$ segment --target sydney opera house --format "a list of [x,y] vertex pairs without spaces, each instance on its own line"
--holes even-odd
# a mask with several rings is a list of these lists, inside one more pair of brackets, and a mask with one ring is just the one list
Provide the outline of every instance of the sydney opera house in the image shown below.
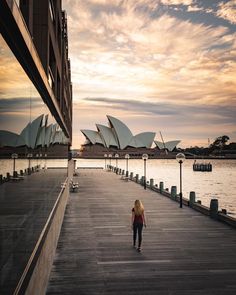
[[[96,130],[92,130],[84,129],[80,131],[84,134],[86,140],[82,147],[80,157],[103,157],[106,152],[114,153],[118,152],[119,156],[123,156],[127,153],[134,157],[140,157],[144,153],[148,153],[150,157],[154,157],[161,154],[164,151],[173,152],[180,141],[179,140],[167,142],[166,143],[153,140],[157,134],[154,132],[144,132],[134,135],[132,133],[125,123],[114,117],[107,115],[108,122],[108,126],[96,124]],[[152,148],[154,142],[155,148]]]
[[[16,152],[23,157],[27,157],[28,152],[32,152],[34,157],[37,153],[47,153],[47,157],[60,157],[60,154],[68,150],[68,145],[69,141],[57,123],[53,124],[48,124],[48,115],[40,115],[35,119],[27,124],[19,134],[5,130],[0,130],[0,156],[6,156],[15,152]],[[57,145],[59,147],[56,152]],[[64,145],[64,149],[62,148]]]

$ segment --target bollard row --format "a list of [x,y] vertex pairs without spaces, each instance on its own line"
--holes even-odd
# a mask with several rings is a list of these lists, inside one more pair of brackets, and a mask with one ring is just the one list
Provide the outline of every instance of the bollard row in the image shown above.
[[[189,195],[189,199],[183,198],[183,204],[205,215],[209,216],[213,219],[222,221],[236,228],[236,219],[231,217],[227,215],[226,209],[219,210],[218,199],[213,198],[210,202],[210,207],[202,205],[200,200],[196,200],[196,194],[194,191],[190,191]],[[148,181],[145,182],[145,177],[141,175],[141,179],[137,173],[134,177],[134,173],[123,170],[119,168],[115,169],[111,168],[111,172],[112,171],[123,176],[122,180],[123,179],[131,180],[142,186],[146,185],[146,187],[163,195],[177,202],[180,202],[179,194],[177,192],[177,186],[171,186],[171,190],[164,188],[164,182],[161,181],[158,187],[158,184],[154,184],[154,179],[152,178]]]

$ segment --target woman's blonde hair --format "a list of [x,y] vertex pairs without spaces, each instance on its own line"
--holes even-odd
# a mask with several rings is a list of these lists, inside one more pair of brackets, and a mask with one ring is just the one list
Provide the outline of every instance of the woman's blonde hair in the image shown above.
[[135,215],[142,215],[144,212],[144,207],[141,201],[140,200],[136,200],[134,204],[134,211]]

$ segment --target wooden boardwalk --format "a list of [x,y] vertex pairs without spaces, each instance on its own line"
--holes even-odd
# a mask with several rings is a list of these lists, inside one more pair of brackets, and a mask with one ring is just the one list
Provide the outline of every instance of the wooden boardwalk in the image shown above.
[[[187,207],[180,209],[177,203],[150,190],[145,190],[135,183],[122,181],[119,176],[113,173],[100,170],[84,170],[79,172],[78,180],[80,185],[78,192],[71,194],[67,208],[47,292],[47,294],[69,294],[88,295],[111,294],[160,295],[164,294],[173,295],[188,295],[192,294],[219,295],[236,294],[236,230],[213,220]],[[132,205],[135,199],[141,199],[145,207],[148,225],[143,234],[143,248],[141,254],[132,248],[132,233],[130,225]]]

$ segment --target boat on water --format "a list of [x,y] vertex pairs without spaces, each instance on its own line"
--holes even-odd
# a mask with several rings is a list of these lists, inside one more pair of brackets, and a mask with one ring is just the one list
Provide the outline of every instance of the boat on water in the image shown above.
[[209,172],[212,172],[212,165],[209,161],[209,163],[198,163],[197,164],[196,159],[193,164],[193,171]]

